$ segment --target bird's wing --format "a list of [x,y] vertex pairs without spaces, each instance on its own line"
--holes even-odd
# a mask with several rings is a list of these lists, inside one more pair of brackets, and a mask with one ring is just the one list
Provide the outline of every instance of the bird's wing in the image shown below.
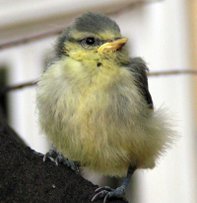
[[131,71],[134,76],[136,85],[139,89],[140,92],[143,96],[150,108],[153,109],[153,103],[151,95],[148,88],[148,84],[147,73],[148,69],[145,62],[141,58],[137,57],[135,58],[131,58],[130,62],[129,67],[128,67],[130,71]]

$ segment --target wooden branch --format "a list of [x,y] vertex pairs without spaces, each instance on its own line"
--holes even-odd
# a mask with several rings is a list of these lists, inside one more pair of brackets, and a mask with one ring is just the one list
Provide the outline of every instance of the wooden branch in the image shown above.
[[[14,131],[14,130],[10,128],[0,111],[0,161],[1,159],[0,168],[0,202],[9,203],[16,202],[14,203],[27,202],[52,203],[52,202],[59,203],[67,202],[70,203],[86,203],[91,202],[90,200],[94,191],[98,187],[91,183],[64,166],[62,165],[56,166],[53,162],[49,161],[43,162],[43,155],[36,153],[24,144],[23,142]],[[123,200],[111,200],[108,202],[119,203],[127,203]],[[100,200],[101,201],[95,201],[101,203],[104,201]]]

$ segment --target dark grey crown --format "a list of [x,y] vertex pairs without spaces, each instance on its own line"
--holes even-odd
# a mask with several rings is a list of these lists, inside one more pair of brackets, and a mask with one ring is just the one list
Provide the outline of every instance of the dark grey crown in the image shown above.
[[109,30],[115,32],[120,32],[119,26],[112,20],[109,18],[103,15],[100,14],[90,13],[91,12],[84,14],[80,17],[76,19],[75,23],[75,27],[78,31],[87,32],[97,33],[107,31]]
[[84,32],[95,33],[95,34],[107,31],[111,31],[113,34],[114,32],[119,33],[120,31],[119,26],[112,20],[104,15],[92,13],[89,12],[89,13],[84,14],[80,17],[79,17],[75,20],[74,24],[67,28],[66,29],[60,36],[58,39],[56,46],[56,55],[57,57],[61,57],[63,54],[66,55],[66,53],[64,53],[64,42],[70,38],[70,31],[73,29],[75,29],[80,32]]

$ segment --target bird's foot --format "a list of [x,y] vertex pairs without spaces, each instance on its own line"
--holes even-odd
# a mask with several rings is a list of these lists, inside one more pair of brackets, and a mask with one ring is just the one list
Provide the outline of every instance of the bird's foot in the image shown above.
[[44,163],[47,159],[49,159],[53,162],[58,166],[60,164],[62,164],[66,166],[72,170],[77,173],[79,173],[79,169],[80,165],[79,162],[73,161],[66,158],[64,156],[53,149],[49,150],[44,156],[43,159]]
[[108,186],[100,187],[95,190],[95,194],[96,193],[92,198],[91,200],[92,202],[96,200],[104,198],[103,199],[103,203],[106,203],[108,199],[113,198],[123,198],[125,194],[125,187],[124,185],[120,185],[122,186],[115,188],[117,189],[113,189]]

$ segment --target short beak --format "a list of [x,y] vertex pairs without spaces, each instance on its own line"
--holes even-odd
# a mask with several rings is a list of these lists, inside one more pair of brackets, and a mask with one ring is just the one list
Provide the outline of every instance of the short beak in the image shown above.
[[111,42],[107,42],[103,44],[98,48],[98,52],[100,53],[104,53],[109,51],[110,52],[114,52],[118,50],[125,45],[128,40],[128,39],[124,37],[125,38],[122,38],[115,40]]

